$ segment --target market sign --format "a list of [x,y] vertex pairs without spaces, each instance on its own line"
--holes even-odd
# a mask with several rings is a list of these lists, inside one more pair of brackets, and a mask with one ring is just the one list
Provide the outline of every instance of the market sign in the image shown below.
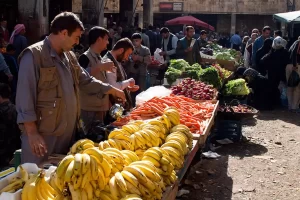
[[183,11],[183,2],[160,2],[159,4],[159,8],[160,12],[179,12]]

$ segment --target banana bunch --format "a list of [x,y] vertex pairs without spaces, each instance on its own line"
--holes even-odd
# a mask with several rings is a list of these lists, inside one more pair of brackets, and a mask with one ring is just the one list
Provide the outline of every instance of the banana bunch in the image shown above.
[[112,167],[112,171],[111,176],[112,176],[117,172],[122,171],[125,165],[125,158],[120,150],[113,148],[108,148],[103,150],[103,151],[110,159],[110,163]]
[[22,200],[30,200],[34,199],[39,200],[43,200],[47,199],[48,200],[61,199],[65,198],[63,196],[59,196],[60,194],[53,188],[50,185],[46,180],[45,177],[45,171],[43,170],[37,175],[33,176],[28,180],[24,186],[22,193]]
[[193,136],[188,127],[182,124],[181,124],[174,126],[170,131],[170,133],[178,132],[183,133],[185,134],[188,140],[187,142],[189,150],[190,149],[192,149],[193,145]]
[[177,176],[175,171],[173,170],[171,174],[167,176],[163,175],[161,176],[163,179],[164,185],[167,186],[173,185],[176,181],[177,180]]
[[170,108],[166,108],[164,111],[164,115],[163,116],[165,115],[169,120],[171,124],[172,128],[174,126],[176,126],[180,124],[180,115],[177,109],[176,108],[168,107]]
[[162,194],[165,189],[165,184],[164,186],[163,178],[157,173],[157,169],[151,162],[147,161],[136,161],[127,166],[124,167],[123,171],[117,173],[110,179],[109,184],[110,195],[115,199],[145,199],[143,200],[162,199]]
[[20,189],[22,189],[25,184],[29,179],[29,175],[27,171],[20,165],[19,168],[19,174],[20,176],[15,177],[10,180],[8,185],[0,190],[0,196],[2,192],[14,193]]
[[82,153],[84,150],[95,147],[95,145],[93,141],[88,139],[83,139],[79,140],[74,144],[72,146],[70,149],[69,155],[70,154],[76,155],[74,154],[78,153]]
[[131,146],[129,145],[131,144],[130,139],[130,133],[124,129],[115,129],[109,134],[108,139],[108,140],[100,142],[99,145],[99,149],[102,150],[106,149],[107,148],[115,148],[119,150],[130,150]]
[[122,150],[121,152],[125,159],[125,166],[128,166],[130,163],[141,160],[138,155],[134,152],[129,150]]

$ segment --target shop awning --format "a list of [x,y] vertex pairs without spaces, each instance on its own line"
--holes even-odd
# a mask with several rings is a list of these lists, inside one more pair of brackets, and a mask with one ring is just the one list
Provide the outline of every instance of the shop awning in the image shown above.
[[281,21],[279,22],[290,23],[300,23],[300,11],[293,11],[295,12],[290,12],[282,13],[274,14],[273,17],[275,20]]
[[214,27],[196,18],[192,16],[181,16],[183,17],[178,17],[165,22],[166,25],[190,25],[197,26],[208,29],[212,31],[216,30],[215,29]]

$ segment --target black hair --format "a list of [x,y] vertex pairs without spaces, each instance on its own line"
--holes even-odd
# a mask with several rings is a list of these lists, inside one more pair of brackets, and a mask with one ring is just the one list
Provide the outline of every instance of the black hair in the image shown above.
[[186,27],[186,31],[187,33],[190,29],[195,30],[193,26],[188,26]]
[[277,30],[273,32],[275,33],[274,34],[278,36],[282,37],[282,31],[278,30]]
[[124,38],[122,39],[121,39],[118,41],[117,42],[114,46],[112,50],[117,50],[123,48],[124,50],[124,52],[128,50],[128,49],[132,49],[133,51],[134,47],[130,39],[128,38]]
[[265,26],[262,31],[264,32],[268,30],[271,31],[271,28],[269,26]]
[[237,31],[234,33],[238,35],[239,33],[239,31]]
[[153,30],[153,26],[151,25],[149,25],[148,28],[149,30]]
[[141,33],[142,32],[142,28],[138,27],[136,30],[137,32]]
[[0,83],[0,96],[5,99],[9,99],[11,96],[11,91],[10,87],[6,84],[2,83]]
[[146,29],[144,27],[142,30],[142,33],[146,33]]
[[8,44],[6,48],[7,53],[8,52],[12,51],[16,51],[16,49],[14,45],[12,44]]
[[131,38],[131,40],[138,39],[142,39],[141,34],[137,33],[134,33]]
[[208,33],[204,30],[201,30],[200,33],[200,35],[203,35]]
[[89,45],[95,44],[95,43],[99,37],[104,38],[106,35],[109,36],[109,32],[108,30],[104,28],[99,26],[94,26],[96,27],[91,28],[89,32],[88,37]]
[[65,30],[65,28],[68,32],[69,37],[74,31],[79,28],[80,29],[83,31],[84,29],[84,27],[78,16],[71,12],[62,12],[55,17],[51,23],[50,28],[50,29],[53,34],[57,34],[61,31]]
[[160,29],[160,34],[167,33],[169,33],[169,29],[166,27],[164,27]]

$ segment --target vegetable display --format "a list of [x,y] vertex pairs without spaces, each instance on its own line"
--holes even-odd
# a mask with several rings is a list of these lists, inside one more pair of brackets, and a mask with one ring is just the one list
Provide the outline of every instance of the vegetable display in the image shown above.
[[177,79],[181,76],[182,72],[180,70],[170,67],[169,67],[165,74],[165,78],[166,78],[168,83],[171,84],[177,80],[175,79]]
[[199,72],[199,80],[206,83],[215,86],[213,87],[218,89],[221,88],[222,82],[221,84],[221,79],[218,72],[215,68],[211,67],[204,69]]
[[247,85],[246,86],[246,81],[244,79],[240,78],[241,79],[232,80],[228,82],[225,86],[224,91],[226,96],[236,96],[234,95],[241,96],[247,95],[251,92],[250,91]]
[[205,84],[205,83],[189,78],[185,79],[181,82],[181,83],[176,86],[173,86],[171,89],[174,95],[183,95],[190,98],[197,100],[211,100],[215,98],[216,91],[215,90],[213,87],[213,86]]
[[168,67],[183,71],[185,71],[185,68],[189,66],[190,66],[188,62],[187,62],[183,59],[174,59],[170,61],[170,66]]

